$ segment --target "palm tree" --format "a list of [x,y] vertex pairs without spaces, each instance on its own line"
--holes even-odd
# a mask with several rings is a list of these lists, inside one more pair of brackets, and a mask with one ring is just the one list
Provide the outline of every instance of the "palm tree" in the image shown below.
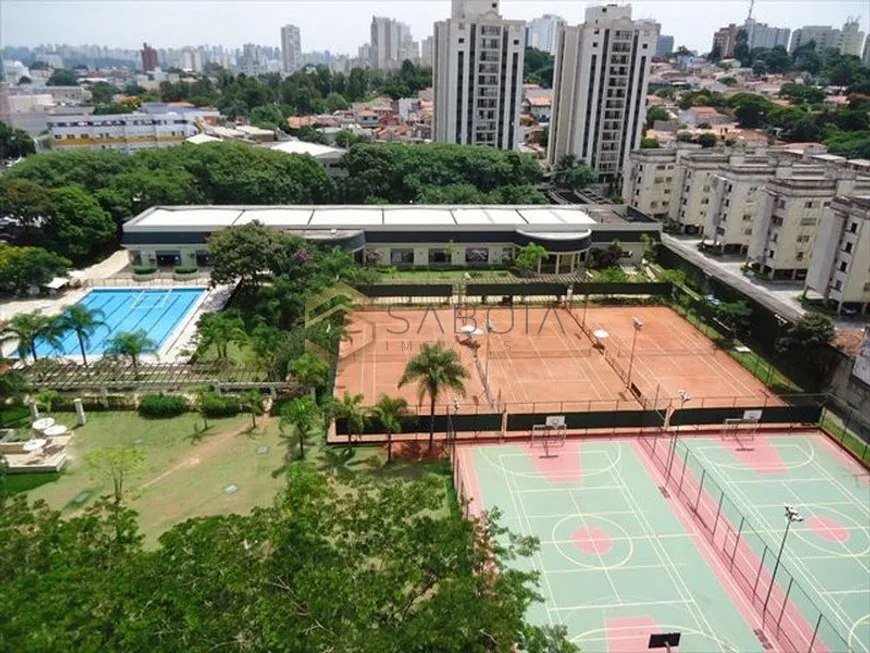
[[140,329],[134,332],[119,332],[108,342],[104,354],[111,356],[118,356],[130,358],[135,373],[138,374],[138,369],[139,357],[144,353],[154,352],[156,349],[156,343],[148,337],[145,331]]
[[398,383],[398,387],[417,381],[417,395],[420,403],[428,395],[430,402],[430,423],[429,446],[430,452],[434,442],[435,409],[437,400],[442,393],[451,390],[462,396],[466,395],[464,380],[470,375],[460,361],[457,353],[440,341],[433,344],[427,343],[422,346],[419,353],[407,363],[405,370]]
[[97,329],[106,325],[101,319],[104,315],[100,309],[91,309],[82,304],[75,304],[66,308],[59,319],[59,325],[65,331],[72,331],[76,334],[79,344],[84,366],[87,366],[86,348],[90,343],[90,338]]
[[352,444],[352,439],[354,434],[361,434],[365,429],[368,416],[362,404],[364,400],[364,395],[360,394],[351,394],[345,390],[343,397],[335,403],[333,409],[335,416],[346,420],[348,441],[348,449]]
[[263,413],[262,396],[259,390],[255,389],[250,389],[242,397],[242,404],[246,406],[252,417],[252,428],[256,429],[257,426],[256,417]]
[[245,330],[243,321],[240,317],[227,315],[211,314],[203,317],[198,324],[198,330],[200,338],[199,349],[203,351],[213,345],[216,349],[218,361],[227,362],[229,358],[228,348],[229,344],[242,344],[248,341],[248,336]]
[[60,336],[62,331],[58,327],[58,319],[45,315],[40,312],[32,312],[30,313],[20,313],[14,316],[5,326],[6,332],[13,334],[18,340],[18,354],[23,361],[29,353],[35,363],[38,359],[36,349],[37,343],[42,340],[58,350],[62,345]]
[[309,389],[312,400],[316,401],[316,388],[325,384],[328,376],[329,368],[324,361],[311,354],[306,352],[293,362],[290,367],[290,372],[296,381],[301,385]]
[[207,414],[205,408],[206,400],[213,392],[210,386],[202,386],[194,389],[194,409],[202,416],[203,422],[203,430],[207,431],[209,427],[207,419]]
[[400,418],[407,413],[408,407],[408,403],[406,399],[399,397],[391,397],[385,394],[382,394],[372,409],[373,415],[378,418],[387,434],[388,440],[388,455],[387,464],[391,463],[392,459],[392,434],[401,431],[401,423]]
[[56,390],[46,389],[38,392],[32,401],[38,406],[44,408],[47,413],[52,412],[53,402],[58,398],[59,394]]
[[282,407],[279,428],[283,433],[285,428],[295,433],[298,440],[300,451],[300,458],[304,460],[304,446],[305,440],[314,427],[317,421],[317,405],[311,397],[306,396],[293,399]]

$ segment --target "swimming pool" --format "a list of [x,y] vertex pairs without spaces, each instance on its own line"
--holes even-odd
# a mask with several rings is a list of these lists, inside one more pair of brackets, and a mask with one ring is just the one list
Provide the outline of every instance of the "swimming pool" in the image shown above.
[[[112,338],[120,332],[132,332],[143,330],[159,349],[175,329],[187,316],[205,292],[204,288],[140,289],[96,289],[91,291],[78,303],[102,313],[97,318],[106,324],[98,328],[90,337],[89,345],[86,349],[88,354],[102,354]],[[37,344],[37,353],[41,356],[52,356],[63,355],[80,356],[78,338],[71,330],[61,337],[61,346],[58,350],[45,342]]]

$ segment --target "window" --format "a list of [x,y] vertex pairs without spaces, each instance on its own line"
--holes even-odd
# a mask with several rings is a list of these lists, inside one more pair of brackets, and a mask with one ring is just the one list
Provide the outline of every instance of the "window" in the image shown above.
[[710,185],[706,185],[702,187],[704,192],[709,192],[711,189]]
[[655,179],[654,177],[654,183],[660,184],[658,183],[663,183],[664,179],[665,178],[660,177],[656,177]]
[[842,281],[838,280],[836,280],[834,286],[834,290],[839,291],[842,289]]
[[744,235],[751,235],[752,233],[752,229],[750,228],[744,230]]
[[451,263],[451,259],[450,252],[445,249],[428,249],[428,262],[430,265],[445,264]]
[[459,45],[460,44],[464,44],[465,43],[465,39],[462,37],[461,36],[458,40]]
[[853,247],[852,243],[848,242],[846,243],[845,243],[843,251],[848,254],[852,252]]
[[768,251],[768,258],[774,258],[775,256],[775,250],[772,249]]
[[671,192],[669,188],[665,188],[667,189],[664,189],[664,194],[670,194],[670,192]]
[[857,226],[858,226],[857,222],[851,222],[849,226],[849,232],[853,234],[857,232]]
[[744,222],[751,221],[752,219],[752,215],[750,214],[744,214],[742,219]]
[[805,208],[812,208],[814,207],[814,203],[811,201],[806,201],[805,204]]
[[658,206],[658,202],[656,201],[654,201],[650,203],[650,207],[652,208],[656,208]]
[[804,252],[800,251],[798,251],[797,253],[796,251],[795,259],[798,261],[802,261],[804,258]]
[[665,170],[665,165],[657,165],[656,168],[658,170]]
[[839,263],[838,270],[841,272],[846,272],[847,268],[847,263],[844,261]]
[[390,254],[390,261],[392,265],[414,265],[414,250],[410,248],[398,248],[396,249],[391,249]]
[[803,226],[815,226],[817,222],[815,218],[804,218],[800,220],[800,225]]
[[706,205],[709,204],[709,198],[703,198],[701,202],[702,205]]
[[467,248],[465,252],[465,261],[469,264],[484,264],[488,263],[489,249],[487,248]]

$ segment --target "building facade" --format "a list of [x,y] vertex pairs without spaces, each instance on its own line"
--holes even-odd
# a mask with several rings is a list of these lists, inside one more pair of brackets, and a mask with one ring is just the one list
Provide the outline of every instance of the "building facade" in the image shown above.
[[810,267],[807,277],[807,287],[819,293],[827,300],[837,303],[839,313],[846,305],[861,311],[862,316],[870,311],[870,195],[847,197],[836,197],[827,208],[821,220],[813,249]]
[[421,66],[432,67],[433,65],[434,36],[427,36],[421,43],[421,51],[420,62]]
[[556,46],[560,29],[566,25],[565,19],[556,15],[546,14],[528,22],[526,29],[526,47],[533,47],[551,54],[555,56],[556,50]]
[[181,144],[185,139],[200,132],[200,123],[216,121],[220,115],[216,110],[203,109],[194,111],[158,113],[135,113],[127,114],[50,116],[47,121],[53,140],[52,148],[56,150],[87,149],[97,150],[108,149],[132,152],[143,149],[169,147]]
[[715,32],[713,36],[712,49],[718,48],[720,58],[733,58],[737,41],[738,29],[736,24],[731,24],[726,27],[721,28]]
[[302,67],[301,33],[297,26],[289,24],[281,27],[281,40],[282,68],[284,72],[290,73]]
[[858,21],[849,19],[843,26],[839,33],[837,41],[837,46],[841,54],[845,55],[858,56],[862,56],[862,46],[864,42],[864,32],[860,30],[860,26]]
[[410,28],[405,24],[388,17],[373,16],[370,31],[370,63],[372,68],[384,70],[389,70],[399,68],[402,62],[402,56],[411,38]]
[[862,62],[864,66],[870,68],[870,35],[869,33],[865,40],[862,57]]
[[194,46],[187,46],[182,49],[179,66],[182,70],[194,72],[202,72],[202,60],[200,52]]
[[157,51],[146,43],[143,43],[143,47],[141,51],[142,69],[147,72],[153,71],[160,67],[158,54]]
[[655,57],[663,59],[674,52],[674,37],[669,35],[660,35],[657,40],[656,46]]
[[561,30],[555,63],[553,107],[547,161],[553,166],[563,155],[572,154],[595,170],[600,182],[614,183],[618,181],[627,165],[630,151],[639,147],[645,118],[645,100],[648,88],[651,61],[657,44],[659,25],[652,22],[631,20],[631,7],[610,5],[586,8],[585,24],[567,27]]
[[438,142],[487,145],[503,149],[517,149],[522,140],[519,118],[521,110],[525,28],[523,21],[505,20],[498,12],[498,1],[454,0],[452,18],[435,23],[433,75],[434,106],[433,139]]
[[750,244],[758,202],[762,198],[766,183],[774,176],[776,167],[766,156],[748,157],[741,155],[732,155],[728,162],[712,175],[712,184],[710,200],[707,209],[703,229],[704,236],[725,252],[738,253],[746,253]]
[[743,28],[746,32],[747,36],[747,44],[750,50],[754,48],[773,48],[779,46],[788,49],[791,32],[790,28],[781,28],[771,27],[764,23],[759,23],[753,19],[749,18],[744,23]]

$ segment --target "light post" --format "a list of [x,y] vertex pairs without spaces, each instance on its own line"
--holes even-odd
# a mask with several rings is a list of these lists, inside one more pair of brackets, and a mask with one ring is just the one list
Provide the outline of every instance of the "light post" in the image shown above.
[[494,322],[488,319],[485,324],[486,338],[486,357],[484,373],[485,382],[487,386],[489,385],[488,372],[488,368],[490,356],[490,334],[495,328]]
[[[673,462],[676,455],[676,448],[678,441],[678,430],[672,430],[671,447],[668,459],[666,484],[669,479]],[[678,390],[678,394],[680,403],[680,410],[693,398],[686,390]],[[670,419],[672,419],[673,412],[672,410],[666,426],[670,431]]]
[[[788,320],[778,314],[774,314],[777,326],[776,329],[776,334],[774,344],[774,354],[776,351],[778,341],[780,337],[780,331],[782,327],[788,324]],[[773,368],[772,364],[768,363],[768,372],[765,385],[769,386]]]
[[[454,417],[457,415],[461,405],[459,398],[455,396],[451,398],[451,404],[453,408],[452,416],[448,408],[448,444],[452,444],[455,448],[456,437]],[[450,437],[452,432],[452,438]]]
[[784,533],[776,560],[772,576],[762,611],[762,615],[764,616],[772,591],[778,569],[791,524],[795,522],[801,522],[804,520],[792,506],[785,504],[785,516],[787,521]]
[[633,324],[634,330],[629,365],[627,374],[626,387],[630,387],[631,383],[631,375],[633,366],[635,351],[637,336],[638,332],[643,328],[643,321],[637,317],[633,317]]

